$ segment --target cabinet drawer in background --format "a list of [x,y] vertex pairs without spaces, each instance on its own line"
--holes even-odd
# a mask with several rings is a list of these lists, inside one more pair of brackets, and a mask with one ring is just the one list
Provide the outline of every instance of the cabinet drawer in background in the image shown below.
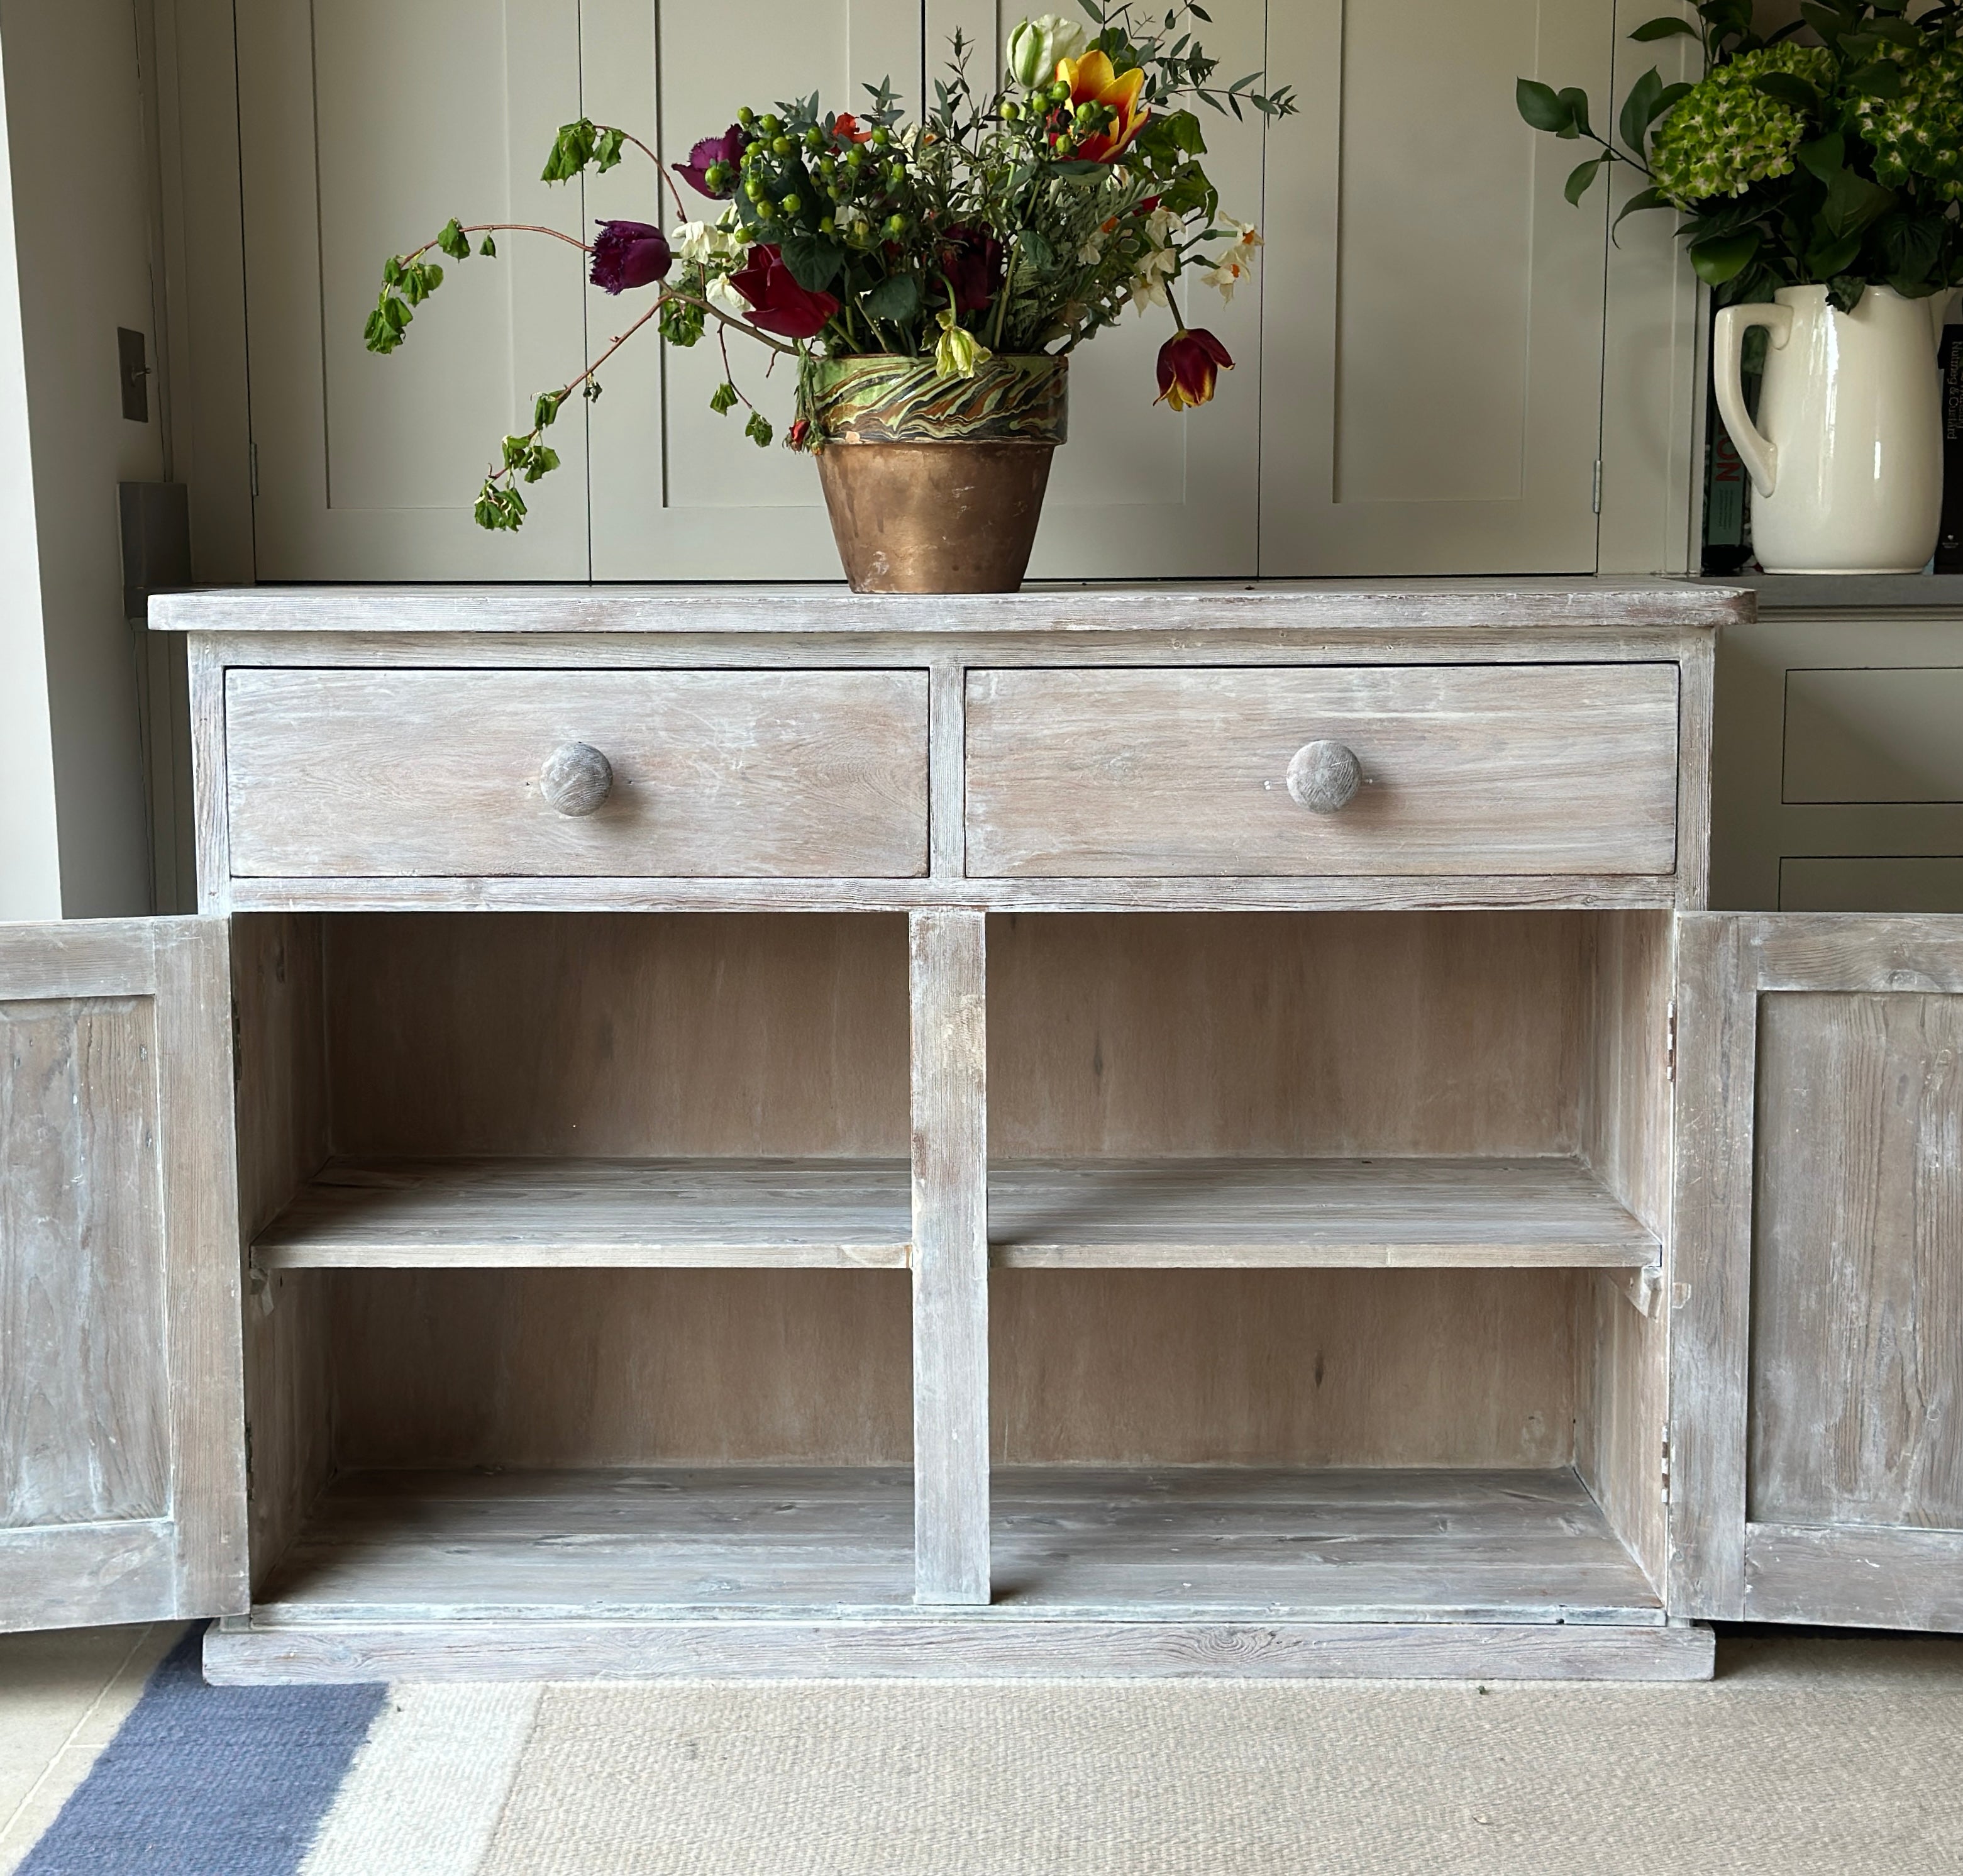
[[[430,669],[296,670],[238,669],[227,673],[226,742],[231,874],[239,877],[905,877],[924,874],[927,864],[927,677],[919,671],[501,672]],[[598,749],[611,767],[612,784],[597,808],[580,815],[559,812],[541,790],[541,766],[572,743]]]
[[[994,670],[971,672],[967,685],[967,871],[971,877],[1234,877],[1337,875],[1664,875],[1675,870],[1678,728],[1678,668],[1670,662],[1604,665]],[[1354,752],[1361,778],[1353,797],[1334,812],[1311,812],[1290,794],[1290,762],[1310,742],[1337,743]]]

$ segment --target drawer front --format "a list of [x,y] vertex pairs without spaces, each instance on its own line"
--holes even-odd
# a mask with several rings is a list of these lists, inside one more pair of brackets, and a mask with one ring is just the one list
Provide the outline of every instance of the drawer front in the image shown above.
[[[1675,664],[975,671],[968,678],[967,871],[974,877],[1236,877],[1338,875],[1667,875],[1675,870],[1679,676]],[[1360,774],[1353,795],[1334,811],[1312,812],[1290,793],[1291,764],[1306,745],[1338,743],[1353,752]]]
[[[920,672],[530,672],[235,669],[227,674],[226,742],[231,871],[238,877],[911,877],[927,865],[927,677]],[[578,743],[600,751],[613,771],[604,800],[584,815],[559,812],[541,790],[541,768],[556,751]]]

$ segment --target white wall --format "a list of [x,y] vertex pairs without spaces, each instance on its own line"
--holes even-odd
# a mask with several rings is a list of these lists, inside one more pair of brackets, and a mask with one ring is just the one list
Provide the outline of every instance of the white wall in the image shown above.
[[[0,252],[0,776],[24,766],[24,790],[0,810],[0,912],[9,916],[114,916],[149,910],[151,884],[132,635],[123,620],[116,483],[162,478],[165,459],[155,380],[147,425],[121,416],[116,332],[120,325],[145,332],[155,364],[144,125],[133,0],[0,0],[0,72],[4,72],[11,234]],[[50,890],[46,784],[34,785],[51,763],[57,889]]]
[[[60,883],[51,748],[20,301],[11,193],[0,188],[0,919],[45,919],[60,914]],[[0,85],[0,175],[4,175],[10,139],[3,91]],[[4,72],[4,46],[0,46],[0,72]]]

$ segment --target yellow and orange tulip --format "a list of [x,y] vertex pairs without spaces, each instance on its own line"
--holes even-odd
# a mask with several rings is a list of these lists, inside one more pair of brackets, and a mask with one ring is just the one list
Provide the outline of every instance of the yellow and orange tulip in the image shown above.
[[1078,59],[1062,59],[1057,66],[1057,79],[1071,87],[1071,108],[1089,101],[1101,104],[1114,113],[1116,120],[1108,129],[1096,131],[1078,143],[1071,154],[1088,162],[1113,159],[1125,149],[1148,118],[1151,110],[1140,101],[1145,77],[1143,69],[1134,69],[1119,77],[1106,54],[1094,49]]

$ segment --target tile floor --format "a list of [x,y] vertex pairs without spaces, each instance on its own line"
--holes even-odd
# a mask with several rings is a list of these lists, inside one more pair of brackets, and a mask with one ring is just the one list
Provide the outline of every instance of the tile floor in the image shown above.
[[11,1876],[135,1704],[151,1671],[184,1633],[184,1624],[165,1624],[0,1636],[0,1876]]

